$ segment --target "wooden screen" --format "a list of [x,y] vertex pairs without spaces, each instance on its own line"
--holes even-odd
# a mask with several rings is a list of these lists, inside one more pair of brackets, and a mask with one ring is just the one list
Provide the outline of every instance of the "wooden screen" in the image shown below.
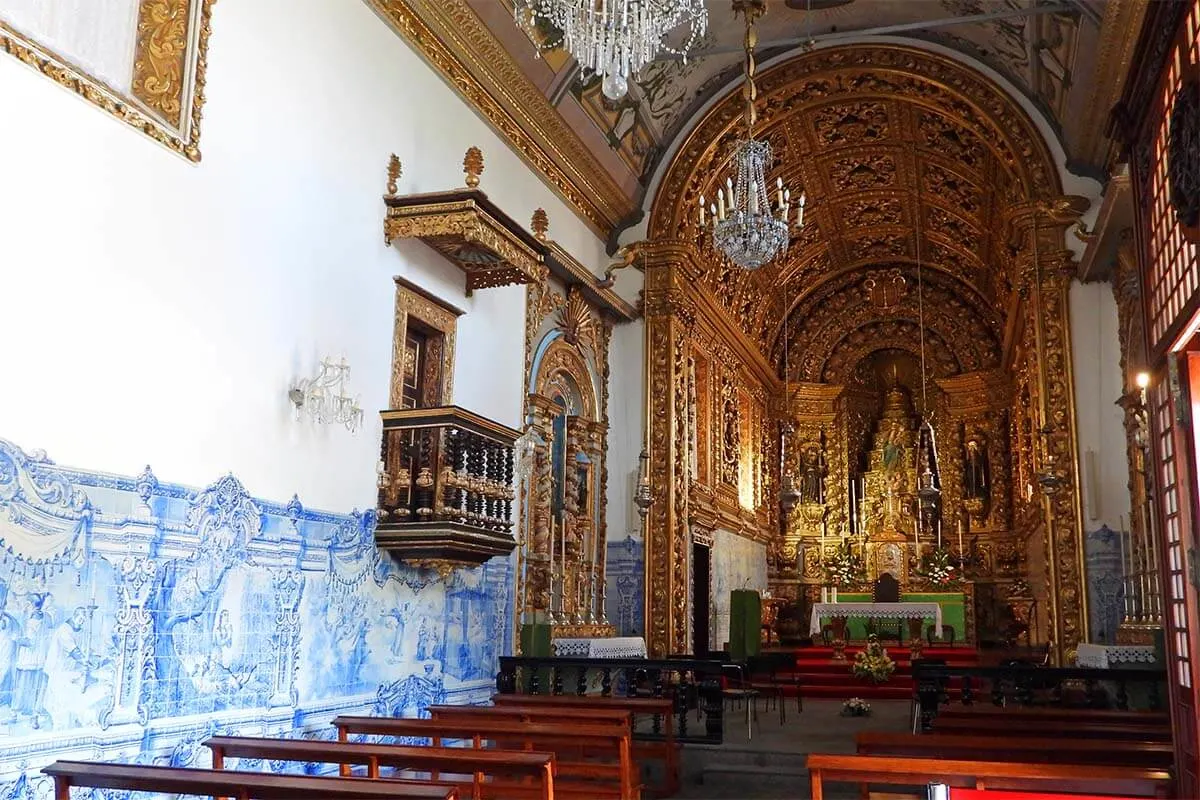
[[1186,80],[1194,79],[1200,59],[1200,0],[1195,0],[1162,77],[1152,118],[1156,123],[1148,153],[1143,149],[1142,159],[1150,157],[1148,180],[1141,188],[1142,211],[1145,216],[1143,244],[1147,275],[1147,312],[1149,344],[1152,351],[1161,355],[1200,304],[1200,249],[1195,241],[1190,241],[1179,221],[1171,204],[1171,186],[1169,176],[1169,128],[1176,95]]
[[1177,756],[1178,789],[1186,797],[1200,796],[1200,755],[1198,751],[1194,669],[1196,622],[1194,589],[1189,576],[1189,562],[1195,559],[1194,532],[1192,528],[1194,488],[1191,482],[1195,464],[1191,438],[1186,434],[1190,427],[1191,411],[1187,359],[1171,354],[1169,358],[1169,368],[1159,375],[1149,394],[1162,542],[1161,568],[1163,577],[1169,678],[1172,683],[1173,727]]

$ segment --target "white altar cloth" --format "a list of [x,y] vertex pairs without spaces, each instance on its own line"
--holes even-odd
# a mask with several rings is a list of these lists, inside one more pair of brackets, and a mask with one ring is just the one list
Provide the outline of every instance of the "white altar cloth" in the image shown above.
[[810,634],[816,635],[821,633],[821,619],[841,616],[849,618],[872,619],[934,619],[935,635],[940,638],[942,634],[942,612],[940,604],[925,602],[898,602],[896,603],[817,603],[813,605],[810,623]]
[[645,640],[641,637],[609,637],[607,638],[555,638],[551,643],[555,656],[562,657],[614,659],[631,658],[646,658],[647,652]]
[[1076,662],[1077,666],[1081,667],[1107,669],[1117,664],[1154,664],[1156,657],[1154,646],[1144,645],[1109,645],[1081,644],[1077,646]]

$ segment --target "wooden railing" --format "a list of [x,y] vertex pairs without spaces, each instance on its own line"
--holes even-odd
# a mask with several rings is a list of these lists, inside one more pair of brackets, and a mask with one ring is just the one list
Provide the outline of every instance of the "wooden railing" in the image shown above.
[[913,662],[914,704],[919,713],[913,723],[916,730],[929,731],[942,705],[958,702],[965,706],[986,702],[998,707],[1061,706],[1072,693],[1081,693],[1085,707],[1130,710],[1130,685],[1143,686],[1146,705],[1151,710],[1161,710],[1167,674],[1161,668],[1129,669],[1057,668],[1030,666],[972,667],[947,665],[918,660]]
[[[599,696],[651,697],[672,700],[674,712],[674,736],[679,743],[720,744],[723,739],[723,714],[721,679],[725,665],[722,661],[677,659],[662,660],[537,657],[501,657],[496,689],[500,694],[561,695],[568,693],[580,696],[588,694],[589,675],[599,676]],[[635,729],[634,739],[661,739],[663,720],[661,715],[653,714],[649,730]],[[704,724],[699,729],[690,712],[702,712]],[[613,689],[624,677],[625,693],[618,695]]]
[[454,406],[381,411],[383,430],[381,457],[383,469],[379,477],[377,543],[405,560],[429,563],[477,564],[513,550],[514,446],[519,432],[463,409]]

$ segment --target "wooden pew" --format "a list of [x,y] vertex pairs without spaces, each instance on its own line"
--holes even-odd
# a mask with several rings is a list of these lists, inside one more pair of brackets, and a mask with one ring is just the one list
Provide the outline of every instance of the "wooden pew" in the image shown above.
[[459,800],[457,787],[426,782],[373,781],[368,779],[308,776],[88,762],[57,761],[41,771],[54,779],[56,800],[70,800],[70,789],[74,787],[236,798],[242,800],[364,800],[371,798],[390,798],[394,800]]
[[[448,720],[340,716],[332,720],[341,742],[353,735],[429,737],[435,747],[445,740],[466,740],[475,748],[481,748],[488,740],[501,749],[553,752],[558,756],[555,790],[558,797],[619,798],[619,800],[639,800],[641,788],[632,759],[631,739],[627,733],[611,725],[528,723],[515,720],[486,719],[474,720]],[[606,762],[565,760],[562,756],[580,749],[608,760]]]
[[984,718],[944,717],[940,715],[933,722],[932,734],[977,735],[981,736],[1019,734],[1035,737],[1067,737],[1080,739],[1139,740],[1171,742],[1171,732],[1170,728],[1102,723],[1074,722],[1070,720],[1042,720],[1000,717]]
[[1134,766],[1169,770],[1174,760],[1173,745],[1163,742],[1075,739],[1067,737],[1045,738],[1032,738],[1018,734],[1009,736],[931,736],[919,734],[862,731],[855,736],[857,753],[865,755],[914,757],[975,761],[992,761],[1067,764],[1092,764]]
[[667,794],[678,792],[680,785],[680,753],[675,734],[674,701],[668,698],[627,697],[586,695],[540,695],[500,693],[492,696],[493,703],[497,706],[546,707],[576,709],[605,709],[626,711],[636,715],[659,715],[663,721],[661,741],[639,740],[635,730],[634,756],[660,759],[666,764]]
[[[583,707],[553,706],[544,704],[531,706],[510,704],[498,706],[436,705],[426,708],[432,718],[453,721],[488,719],[501,719],[519,722],[575,725],[581,722],[588,725],[609,725],[632,737],[633,726],[631,712],[615,709],[598,709]],[[632,755],[635,761],[641,755],[648,755],[639,751],[639,742],[632,742]],[[671,786],[668,762],[668,786],[663,788],[668,795],[678,789]],[[577,751],[571,757],[578,759],[582,754]]]
[[1167,770],[1122,766],[1064,765],[859,755],[810,754],[807,761],[810,774],[812,800],[823,800],[823,782],[828,781],[897,786],[925,786],[930,783],[979,789],[998,789],[1166,798],[1171,796],[1171,776]]
[[[379,779],[381,766],[429,772],[431,781],[458,785],[463,795],[479,800],[497,796],[499,789],[505,798],[522,796],[544,800],[553,800],[555,757],[549,753],[356,743],[293,739],[269,739],[217,736],[203,742],[212,751],[213,769],[223,769],[226,757],[248,758],[365,766],[367,778]],[[484,781],[487,776],[532,779],[536,784],[523,787],[517,784]],[[439,773],[473,776],[471,782],[448,779]]]
[[1026,720],[1053,720],[1089,723],[1116,724],[1129,726],[1170,727],[1169,713],[1162,712],[1052,707],[1030,707],[1012,706],[1000,707],[989,704],[976,705],[951,707],[940,710],[937,718],[1006,718]]

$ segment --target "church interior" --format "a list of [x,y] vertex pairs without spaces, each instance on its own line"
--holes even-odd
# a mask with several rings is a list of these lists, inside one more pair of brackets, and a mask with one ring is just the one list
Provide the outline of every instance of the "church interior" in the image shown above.
[[0,0],[0,292],[11,343],[0,404],[0,800],[154,797],[331,798],[935,798],[1200,797],[1198,545],[1200,510],[1200,0]]

